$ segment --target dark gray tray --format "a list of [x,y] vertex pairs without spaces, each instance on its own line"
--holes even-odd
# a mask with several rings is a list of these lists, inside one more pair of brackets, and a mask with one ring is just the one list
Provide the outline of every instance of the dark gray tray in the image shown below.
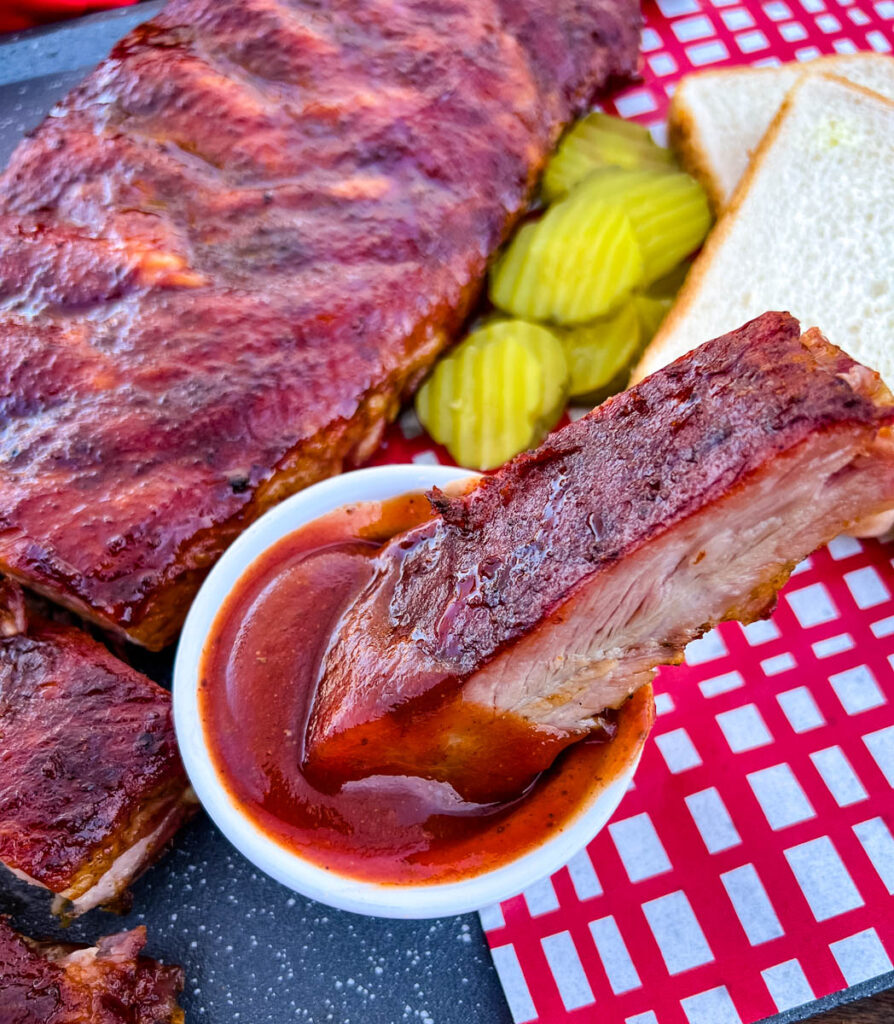
[[[180,834],[173,850],[134,886],[134,911],[121,918],[96,910],[63,932],[48,913],[49,900],[4,872],[0,882],[0,913],[10,914],[16,927],[33,937],[64,936],[70,941],[91,941],[111,932],[144,923],[150,932],[147,953],[184,966],[187,982],[182,1001],[189,1024],[283,1024],[293,1021],[345,1024],[393,1024],[417,1021],[427,1024],[507,1024],[511,1020],[476,915],[421,922],[386,921],[338,912],[296,895],[252,868],[203,816]],[[0,39],[0,167],[24,133],[39,122],[55,100],[85,75],[131,27],[152,16],[163,4],[152,2]],[[894,985],[894,973],[771,1019],[766,1024],[786,1024]],[[144,671],[163,682],[170,677],[170,656],[149,657],[133,652]],[[595,1019],[608,1020],[604,1005]],[[594,1020],[583,1010],[580,1021]]]
[[[407,1021],[465,1024],[479,1021],[497,1024],[511,1020],[476,915],[421,922],[384,921],[339,912],[299,897],[257,871],[202,817],[179,836],[174,849],[134,886],[134,910],[122,919],[96,910],[63,933],[71,940],[92,940],[119,929],[145,923],[149,931],[148,953],[185,966],[187,982],[182,1002],[190,1024],[284,1024],[291,1021],[378,1024]],[[26,130],[37,124],[55,100],[86,74],[132,26],[151,16],[162,4],[150,3],[0,40],[0,167]],[[0,913],[8,913],[21,931],[36,937],[63,934],[49,914],[47,898],[4,872],[0,882]],[[163,681],[171,668],[163,657],[143,667]]]

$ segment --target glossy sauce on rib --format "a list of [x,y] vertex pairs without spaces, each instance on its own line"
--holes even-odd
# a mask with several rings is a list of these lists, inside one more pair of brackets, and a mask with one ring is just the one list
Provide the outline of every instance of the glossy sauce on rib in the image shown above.
[[385,426],[474,308],[489,259],[526,209],[545,160],[568,121],[589,108],[601,84],[636,70],[641,16],[637,0],[476,0],[326,3],[311,0],[174,0],[123,40],[16,151],[0,188],[0,565],[56,601],[156,650],[173,642],[204,573],[248,523],[285,495],[370,458]]
[[[346,875],[384,882],[419,882],[457,879],[497,867],[539,843],[549,831],[560,829],[574,818],[588,796],[611,781],[631,759],[646,735],[651,716],[651,694],[641,691],[608,725],[614,740],[603,730],[570,748],[526,790],[507,799],[485,804],[461,800],[447,784],[415,776],[375,776],[332,787],[316,777],[312,783],[302,770],[305,731],[323,653],[340,616],[371,576],[373,558],[387,538],[427,520],[431,513],[427,498],[417,493],[382,503],[369,502],[339,509],[284,538],[249,567],[221,609],[204,652],[199,702],[206,735],[218,774],[240,807],[273,839],[326,868]],[[505,757],[509,738],[495,736],[495,747]],[[518,735],[518,757],[524,758],[524,736]]]

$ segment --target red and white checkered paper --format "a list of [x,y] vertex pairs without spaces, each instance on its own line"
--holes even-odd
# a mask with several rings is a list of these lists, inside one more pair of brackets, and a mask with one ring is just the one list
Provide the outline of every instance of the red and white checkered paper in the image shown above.
[[[751,625],[726,624],[688,648],[686,665],[662,671],[655,686],[657,718],[632,787],[606,829],[564,869],[502,904],[480,913],[514,1020],[611,1024],[748,1024],[890,972],[894,958],[894,595],[894,544],[841,537],[802,563],[783,592],[772,620]],[[408,412],[390,433],[374,462],[449,462]]]
[[689,648],[686,666],[662,672],[655,692],[658,717],[634,784],[606,829],[566,869],[481,916],[516,1020],[593,1021],[615,1024],[746,1024],[888,972],[894,958],[894,803],[891,788],[894,783],[894,545],[841,538],[809,559],[789,583],[772,620],[745,628],[729,623]]
[[[689,648],[686,666],[661,671],[655,688],[658,716],[634,783],[608,827],[565,868],[515,898],[480,914],[514,1020],[614,1024],[748,1024],[890,972],[894,958],[894,579],[894,545],[841,538],[803,564],[787,586],[772,620],[745,628],[729,623]],[[652,126],[659,139],[673,82],[693,68],[746,63],[767,64],[859,50],[891,51],[894,0],[661,0],[646,5],[644,82],[615,95],[605,108]],[[375,461],[450,462],[443,449],[432,450],[411,412],[390,433]]]

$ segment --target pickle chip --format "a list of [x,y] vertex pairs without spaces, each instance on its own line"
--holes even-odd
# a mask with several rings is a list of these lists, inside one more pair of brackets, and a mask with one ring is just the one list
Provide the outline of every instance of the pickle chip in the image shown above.
[[642,285],[649,285],[668,273],[682,260],[700,246],[712,223],[706,192],[694,178],[682,171],[632,170],[608,168],[593,173],[575,189],[570,198],[590,197],[590,201],[620,202],[628,214],[642,253],[643,263]]
[[603,315],[619,304],[643,279],[643,259],[631,220],[622,204],[612,201],[605,202],[593,192],[581,188],[548,209],[543,217],[522,227],[491,271],[490,293],[492,301],[499,309],[517,316],[564,325],[583,323]]
[[656,297],[648,293],[633,296],[632,301],[638,317],[641,334],[641,342],[643,346],[650,342],[673,305],[673,298],[669,296],[665,297]]
[[650,285],[645,291],[646,295],[655,298],[675,298],[682,287],[692,265],[692,260],[685,260]]
[[472,333],[436,365],[434,371],[416,395],[416,411],[422,423],[434,439],[445,446],[458,464],[475,469],[493,469],[527,448],[536,445],[561,416],[567,395],[568,367],[561,341],[548,329],[522,320],[494,321]]
[[653,168],[666,170],[676,166],[673,153],[655,143],[647,129],[637,124],[599,112],[594,112],[578,121],[563,138],[556,152],[548,163],[543,177],[542,192],[547,202],[552,202],[562,197],[591,173],[599,168],[616,167],[631,169]]
[[613,315],[591,323],[563,331],[561,337],[570,371],[570,397],[575,398],[594,397],[602,393],[632,361],[641,344],[641,325],[636,303],[638,297],[626,303]]
[[565,351],[556,333],[542,326],[521,320],[507,320],[494,323],[491,338],[498,341],[500,337],[511,336],[524,344],[539,359],[544,387],[540,414],[534,426],[538,442],[558,421],[566,406],[569,392],[570,374]]
[[641,346],[643,347],[651,341],[672,307],[692,265],[691,261],[686,260],[676,266],[668,273],[653,283],[641,293],[634,295],[633,301],[639,317],[641,332]]

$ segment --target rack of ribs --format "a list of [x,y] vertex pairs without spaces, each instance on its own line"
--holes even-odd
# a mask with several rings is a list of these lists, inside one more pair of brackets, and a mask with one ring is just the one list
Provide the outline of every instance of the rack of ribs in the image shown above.
[[379,554],[371,580],[343,615],[326,652],[306,739],[305,766],[320,783],[331,785],[376,773],[419,774],[449,782],[464,796],[484,801],[518,791],[566,745],[590,731],[606,708],[617,708],[663,664],[679,662],[686,644],[723,619],[752,620],[770,614],[778,591],[800,559],[862,517],[894,508],[894,401],[879,377],[785,313],[768,313],[726,336],[711,341],[557,432],[534,452],[521,455],[460,497],[433,492],[434,519],[392,540]]
[[146,942],[145,927],[103,938],[94,947],[34,941],[15,932],[4,919],[0,917],[0,1021],[9,1024],[183,1024],[185,1017],[176,1002],[185,982],[182,970],[139,955]]
[[386,0],[320,5],[312,0],[174,0],[154,20],[137,29],[19,146],[0,184],[0,570],[86,617],[156,650],[173,640],[204,573],[247,523],[288,494],[370,456],[385,426],[472,309],[489,259],[523,212],[543,163],[562,129],[611,77],[629,75],[636,67],[640,19],[637,0],[409,0],[396,6]]
[[0,861],[18,876],[54,892],[53,911],[69,918],[121,898],[130,882],[162,852],[179,826],[198,808],[177,751],[168,692],[113,656],[105,647],[74,627],[43,621],[27,613],[20,588],[6,580],[0,588]]

